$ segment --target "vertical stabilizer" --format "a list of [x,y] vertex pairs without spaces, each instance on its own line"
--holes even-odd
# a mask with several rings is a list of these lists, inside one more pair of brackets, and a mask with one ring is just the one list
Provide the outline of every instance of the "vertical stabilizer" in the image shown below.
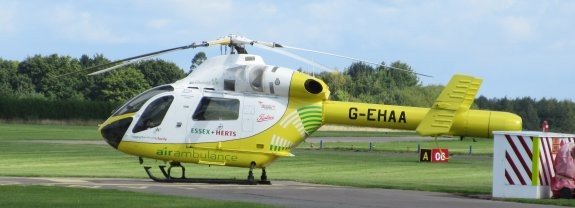
[[422,121],[416,129],[418,134],[424,136],[437,136],[449,133],[457,113],[461,113],[469,110],[477,94],[482,81],[481,79],[471,76],[455,74],[448,84],[438,97],[428,113],[427,113]]

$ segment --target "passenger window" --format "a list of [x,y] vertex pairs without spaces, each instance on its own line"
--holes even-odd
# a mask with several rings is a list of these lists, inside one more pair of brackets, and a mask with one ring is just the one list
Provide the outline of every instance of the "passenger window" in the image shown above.
[[203,97],[193,115],[193,120],[237,120],[239,115],[239,100],[235,99],[222,98],[208,97]]
[[162,122],[174,98],[173,96],[165,96],[159,98],[148,105],[148,106],[143,113],[133,130],[133,133],[135,133],[159,126]]

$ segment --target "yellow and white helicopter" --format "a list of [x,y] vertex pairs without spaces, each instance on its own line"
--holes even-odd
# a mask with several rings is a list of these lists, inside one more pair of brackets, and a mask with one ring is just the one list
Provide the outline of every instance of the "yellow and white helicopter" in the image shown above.
[[[248,184],[269,183],[265,169],[278,158],[294,156],[289,152],[324,124],[335,124],[409,130],[416,130],[419,135],[428,136],[451,135],[477,137],[490,137],[493,131],[522,130],[522,119],[513,113],[469,109],[481,84],[481,79],[464,75],[454,75],[431,108],[423,108],[391,105],[329,101],[330,90],[323,81],[304,73],[292,69],[266,64],[260,55],[247,54],[245,47],[250,45],[277,50],[288,47],[280,44],[251,40],[242,36],[230,35],[216,40],[159,51],[125,59],[98,66],[107,68],[90,74],[99,74],[124,65],[170,52],[200,47],[217,46],[230,47],[230,53],[208,59],[185,78],[170,84],[155,87],[136,96],[120,107],[100,126],[99,131],[109,145],[125,153],[138,156],[141,164],[144,158],[166,161],[169,166],[166,172],[164,164],[159,167],[165,178],[158,178],[152,175],[149,166],[144,167],[151,179],[162,182],[216,182],[220,180],[186,178],[183,163],[191,163],[249,168],[248,178],[239,182]],[[261,180],[254,180],[253,168],[262,168]],[[181,176],[175,178],[170,170],[174,167],[181,168]],[[305,49],[290,47],[303,50],[357,60],[349,57]]]

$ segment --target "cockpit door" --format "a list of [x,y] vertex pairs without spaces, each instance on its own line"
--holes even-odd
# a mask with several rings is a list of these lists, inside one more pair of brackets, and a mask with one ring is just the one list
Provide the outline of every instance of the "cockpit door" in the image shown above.
[[136,122],[129,131],[135,141],[158,143],[181,143],[184,141],[186,133],[186,127],[185,123],[190,111],[190,107],[186,105],[184,97],[177,97],[172,93],[168,94],[161,94],[153,97],[143,106],[143,110],[139,111],[134,118]]
[[140,115],[138,121],[132,130],[133,133],[135,133],[154,128],[154,131],[160,131],[160,126],[163,122],[166,115],[174,99],[174,95],[165,95],[167,96],[162,96],[152,101],[145,109]]
[[136,122],[129,131],[130,134],[132,134],[132,139],[137,141],[148,142],[155,142],[163,140],[166,140],[166,136],[162,135],[162,126],[166,123],[165,118],[174,100],[174,96],[171,94],[162,94],[152,98],[143,106],[143,110],[141,110],[136,114],[134,118]]

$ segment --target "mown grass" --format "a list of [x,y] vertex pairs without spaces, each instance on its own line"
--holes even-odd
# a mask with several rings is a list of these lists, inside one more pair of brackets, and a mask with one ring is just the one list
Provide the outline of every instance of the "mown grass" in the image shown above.
[[485,157],[453,156],[448,163],[441,164],[423,163],[418,162],[418,155],[413,153],[367,152],[324,150],[295,150],[296,157],[283,159],[272,166],[268,172],[282,179],[303,181],[307,182],[350,186],[380,188],[408,189],[457,193],[472,193],[489,194],[491,190],[491,158]]
[[317,131],[310,135],[312,137],[401,137],[412,136],[416,136],[418,135],[414,132],[406,131],[392,131],[388,132],[382,131]]
[[[491,181],[491,159],[487,157],[470,157],[462,156],[452,157],[449,164],[430,164],[417,162],[419,156],[415,153],[335,151],[336,150],[315,150],[297,149],[293,152],[297,157],[281,158],[267,169],[271,179],[293,180],[316,183],[369,187],[392,188],[468,193],[489,193]],[[5,131],[0,139],[3,145],[0,146],[0,175],[11,176],[52,176],[61,177],[65,176],[84,177],[122,177],[145,178],[146,176],[136,157],[124,154],[107,145],[101,145],[77,143],[45,143],[54,140],[100,140],[95,128],[83,127],[29,125],[16,125],[9,131]],[[247,168],[211,167],[200,165],[188,165],[189,173],[196,177],[246,178]],[[470,177],[475,179],[469,182]],[[470,189],[465,186],[474,187]]]
[[[401,141],[389,142],[378,142],[376,138],[371,144],[372,146],[371,151],[377,151],[402,152],[417,152],[418,148],[423,149],[443,148],[447,148],[450,154],[475,154],[492,155],[493,151],[493,140],[486,138],[476,138],[475,142],[469,139],[461,141],[457,139],[455,140],[424,141],[409,141],[405,142]],[[345,150],[359,150],[366,151],[370,150],[370,142],[322,142],[322,148],[328,149]],[[321,147],[317,141],[311,145],[309,141],[301,144],[299,148],[310,149],[317,149]]]
[[[491,144],[489,140],[480,140],[475,143],[469,141],[456,141],[440,141],[440,144],[448,144],[451,152],[455,151],[459,145],[463,152],[468,144],[478,145],[477,151],[483,150],[486,154],[473,155],[459,154],[452,155],[448,163],[442,164],[422,163],[418,162],[418,155],[411,151],[403,151],[407,145],[415,150],[417,142],[395,142],[376,144],[376,151],[350,150],[345,147],[319,150],[306,148],[299,148],[294,151],[295,157],[281,158],[266,169],[271,180],[291,180],[316,183],[363,187],[405,189],[471,194],[490,194],[492,179],[492,157],[487,153]],[[110,177],[147,178],[136,157],[124,154],[105,144],[85,144],[81,141],[101,141],[95,127],[19,125],[13,126],[2,124],[0,140],[0,175],[5,176]],[[188,176],[192,177],[221,178],[246,178],[248,169],[186,164]],[[64,143],[46,143],[54,140],[73,141]],[[538,201],[538,202],[555,204],[555,200]],[[343,146],[349,143],[335,144]],[[570,206],[575,206],[575,202],[571,202]]]
[[0,140],[6,141],[7,140],[102,140],[97,130],[98,126],[77,126],[49,125],[27,124],[16,124],[0,123]]
[[[417,162],[418,156],[414,153],[360,152],[351,151],[317,150],[298,150],[293,152],[297,157],[282,158],[267,169],[269,176],[273,179],[294,180],[317,183],[369,187],[394,188],[455,192],[488,193],[490,189],[490,183],[491,159],[486,157],[452,157],[449,164],[430,164]],[[84,177],[122,177],[145,178],[146,176],[136,157],[124,154],[106,145],[34,143],[17,141],[3,141],[0,151],[0,175],[9,176],[51,176],[61,177],[65,176]],[[200,165],[188,165],[188,174],[198,177],[244,178],[247,174],[247,169],[241,168],[219,167],[211,167]],[[453,181],[460,178],[459,184],[473,185],[474,189],[466,189],[456,185],[445,183],[447,179]],[[473,182],[466,181],[470,177],[476,178]]]
[[123,207],[154,208],[158,207],[167,208],[194,207],[271,207],[271,206],[252,203],[228,201],[219,201],[185,197],[169,196],[164,196],[142,193],[115,190],[76,188],[70,188],[46,186],[0,186],[0,204],[4,207],[33,208],[44,207],[53,207],[64,208],[71,207],[75,208],[80,207],[86,208],[117,207]]

